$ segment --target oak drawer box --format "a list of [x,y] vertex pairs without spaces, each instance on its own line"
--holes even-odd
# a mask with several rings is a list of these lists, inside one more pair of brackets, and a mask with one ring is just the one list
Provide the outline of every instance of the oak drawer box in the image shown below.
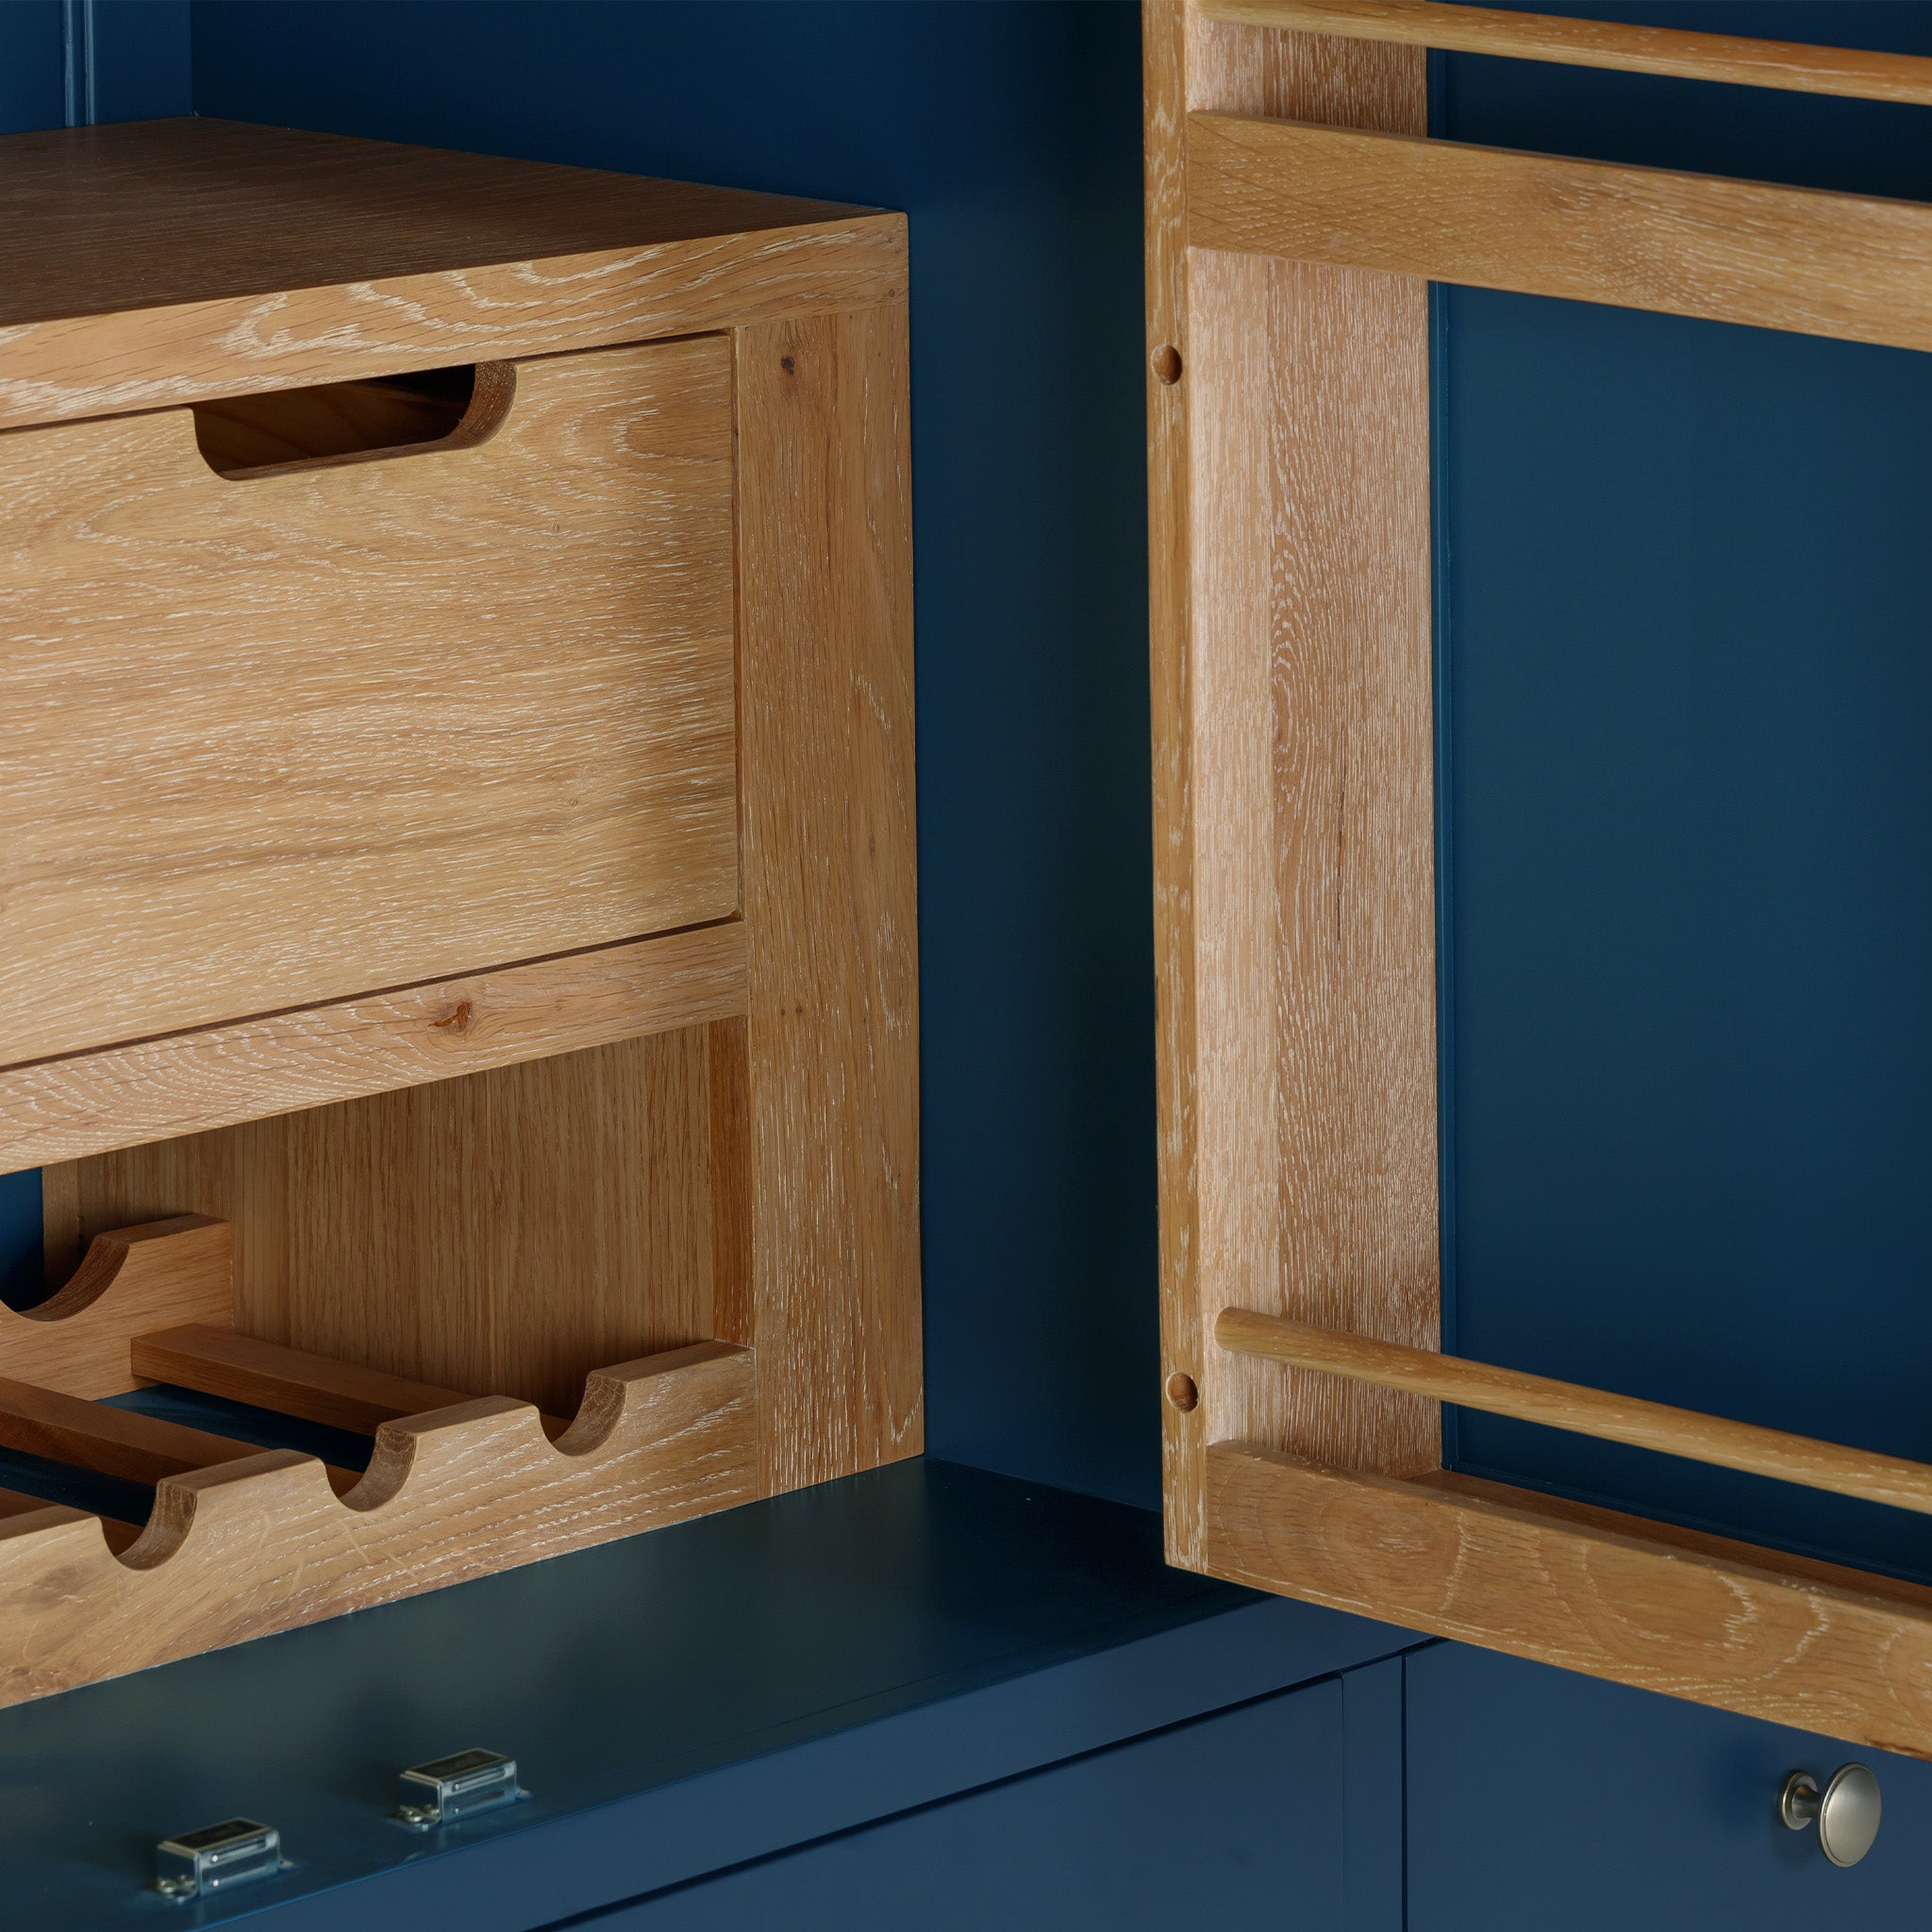
[[201,452],[189,408],[12,431],[0,441],[0,713],[10,720],[0,760],[0,1065],[48,1057],[718,919],[736,909],[729,342],[707,337],[495,365],[468,411],[502,415],[474,444],[225,477]]

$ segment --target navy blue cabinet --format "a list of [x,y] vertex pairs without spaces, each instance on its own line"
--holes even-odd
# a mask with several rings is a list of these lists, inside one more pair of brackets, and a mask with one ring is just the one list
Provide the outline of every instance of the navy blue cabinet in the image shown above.
[[[1872,1932],[1924,1924],[1932,1889],[1932,1764],[1844,1746],[1834,1740],[1460,1645],[1440,1643],[1407,1658],[1409,1932],[1625,1932],[1749,1926],[1753,1932]],[[1815,1827],[1794,1834],[1777,1819],[1777,1797],[1787,1774],[1803,1769],[1820,1780],[1852,1758],[1869,1764],[1880,1776],[1884,1820],[1874,1849],[1857,1867],[1837,1869],[1820,1853]]]
[[598,1918],[592,1924],[619,1932],[721,1932],[750,1925],[782,1925],[798,1932],[918,1926],[922,1932],[1065,1932],[1074,1927],[1106,1927],[1110,1932],[1167,1932],[1184,1923],[1225,1927],[1282,1924],[1311,1932],[1344,1932],[1342,1679],[1330,1679],[1065,1763]]
[[[12,1923],[52,1932],[259,1917],[281,1932],[418,1932],[426,1924],[522,1932],[638,1902],[718,1896],[723,1916],[667,1924],[808,1924],[811,1898],[849,1894],[848,1926],[1024,1923],[1006,1897],[1097,1901],[1057,1924],[1133,1925],[1128,1906],[1174,1924],[1187,1898],[1221,1925],[1256,1923],[1246,1902],[1291,1891],[1310,1928],[1400,1932],[1402,1653],[1415,1640],[1390,1627],[1167,1570],[1155,1515],[945,1464],[917,1460],[0,1712],[0,1855]],[[157,1840],[241,1814],[280,1829],[291,1869],[174,1919],[148,1886]],[[474,1745],[516,1756],[527,1801],[421,1837],[390,1822],[400,1768]],[[906,1908],[922,1864],[933,1874],[935,1920]],[[791,1896],[797,1911],[733,1901]]]

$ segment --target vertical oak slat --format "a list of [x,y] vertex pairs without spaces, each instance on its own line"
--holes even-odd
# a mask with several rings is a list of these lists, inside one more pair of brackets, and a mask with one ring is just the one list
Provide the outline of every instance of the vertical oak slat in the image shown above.
[[[1143,10],[1148,446],[1158,1113],[1162,1374],[1171,1388],[1205,1380],[1199,1283],[1198,1127],[1195,930],[1191,785],[1193,759],[1189,553],[1189,392],[1193,348],[1189,328],[1185,249],[1188,12],[1183,0],[1145,0]],[[1162,1403],[1165,1544],[1170,1562],[1204,1568],[1204,1447],[1208,1415],[1197,1406]],[[1167,382],[1155,365],[1164,349],[1178,353],[1179,379]]]
[[1420,50],[1227,26],[1174,0],[1149,0],[1146,16],[1149,348],[1181,351],[1177,384],[1150,369],[1150,475],[1161,1148],[1163,1374],[1193,1380],[1199,1406],[1166,1405],[1168,1542],[1173,1559],[1204,1568],[1204,1445],[1232,1436],[1361,1469],[1414,1472],[1439,1460],[1441,1437],[1432,1405],[1227,1357],[1207,1341],[1220,1307],[1236,1304],[1433,1347],[1438,1326],[1426,296],[1420,281],[1215,254],[1187,246],[1186,114],[1206,109],[1419,133],[1426,128],[1425,58]]
[[888,306],[740,330],[735,338],[739,466],[741,856],[749,953],[744,1072],[749,1124],[745,1194],[758,1381],[763,1488],[786,1491],[920,1452],[924,1442],[919,1249],[916,946],[907,314]]

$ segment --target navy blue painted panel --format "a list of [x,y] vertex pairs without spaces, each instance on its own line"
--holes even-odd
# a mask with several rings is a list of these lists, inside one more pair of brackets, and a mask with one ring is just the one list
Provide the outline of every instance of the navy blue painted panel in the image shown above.
[[793,1932],[917,1926],[924,1932],[1066,1932],[1069,1927],[1107,1927],[1108,1932],[1171,1932],[1175,1925],[1292,1924],[1300,1932],[1342,1932],[1342,1786],[1334,1772],[1341,1742],[1343,1686],[1332,1679],[1088,1757],[582,1923],[616,1932],[733,1932],[751,1925],[782,1925]]
[[38,1170],[0,1175],[0,1299],[14,1307],[30,1307],[46,1297],[42,1271],[41,1183]]
[[1340,1769],[1344,1793],[1343,1882],[1345,1932],[1405,1932],[1405,1657],[1395,1657],[1350,1671],[1342,1676],[1343,1720]]
[[[1932,357],[1587,306],[1453,289],[1440,294],[1437,463],[1445,773],[1450,1345],[1484,1358],[1922,1458],[1932,1457],[1924,1371],[1932,1358],[1932,1006],[1924,995],[1932,932],[1932,674],[1924,614],[1932,605]],[[1440,92],[1444,132],[1492,141],[1932,196],[1932,140],[1899,141],[1894,110],[1781,95],[1452,59]],[[1924,1520],[1465,1413],[1454,1438],[1459,1465],[1919,1574],[1932,1574]],[[1724,8],[1650,13],[1814,40],[1867,38],[1932,48],[1932,8]]]
[[[141,1924],[158,1903],[142,1891],[158,1837],[240,1812],[279,1826],[296,1869],[211,1916],[265,1916],[282,1932],[407,1932],[460,1920],[469,1932],[514,1932],[646,1892],[1397,1652],[1412,1639],[1376,1624],[1252,1593],[1165,1568],[1154,1515],[945,1464],[913,1462],[0,1713],[0,1856],[12,1910],[42,1932]],[[473,1743],[515,1753],[533,1798],[511,1812],[423,1840],[387,1823],[396,1769]]]
[[1822,1781],[1854,1755],[1835,1741],[1458,1645],[1437,1645],[1407,1657],[1409,1932],[1630,1932],[1630,1928],[1752,1928],[1752,1932],[1875,1932],[1922,1924],[1932,1882],[1932,1764],[1860,1750],[1881,1780],[1884,1822],[1874,1848],[1859,1866],[1840,1871],[1822,1857],[1814,1831],[1793,1835],[1776,1820],[1776,1799],[1787,1773],[1802,1768]]
[[[1932,151],[1920,108],[1456,54],[1442,58],[1437,130],[1450,138],[1537,151],[1914,199],[1932,199]],[[1553,0],[1516,0],[1516,9],[1921,55],[1932,53],[1932,8],[1919,0],[1652,0],[1652,4],[1578,5]]]
[[86,121],[103,123],[173,116],[192,111],[191,0],[86,0],[92,17]]
[[12,0],[0,8],[0,134],[56,127],[65,125],[63,0]]
[[201,112],[889,205],[910,214],[928,1441],[936,1452],[1149,1506],[1158,1499],[1150,855],[1145,601],[1138,12],[1129,5],[244,4],[195,6],[195,103]]

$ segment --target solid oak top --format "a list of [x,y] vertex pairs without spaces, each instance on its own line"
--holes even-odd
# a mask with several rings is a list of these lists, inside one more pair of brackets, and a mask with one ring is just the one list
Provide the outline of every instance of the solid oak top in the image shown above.
[[220,120],[186,117],[0,137],[0,327],[449,271],[835,222],[870,212],[843,205]]

